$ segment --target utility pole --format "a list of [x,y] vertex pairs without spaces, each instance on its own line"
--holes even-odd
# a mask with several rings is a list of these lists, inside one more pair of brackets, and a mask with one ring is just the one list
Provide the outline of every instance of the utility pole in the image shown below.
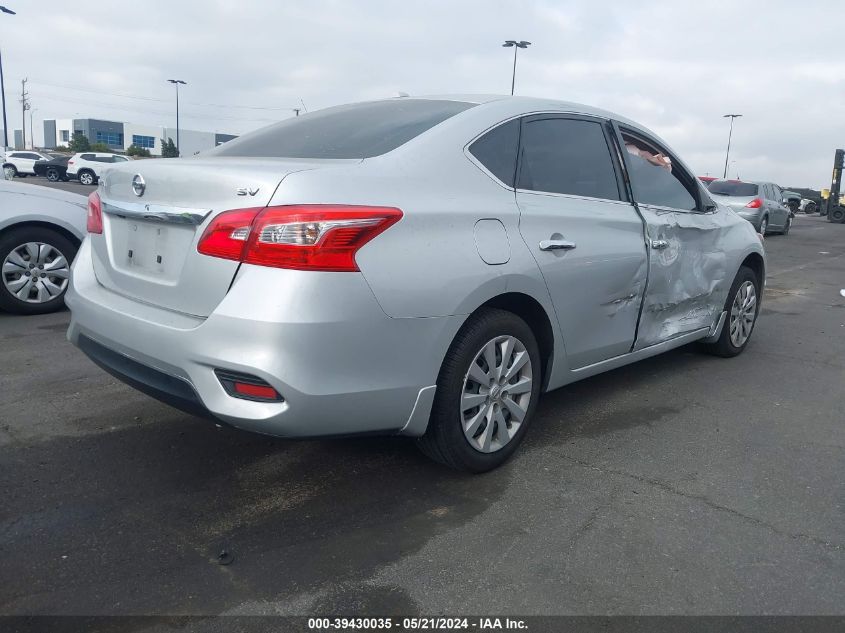
[[26,84],[28,81],[28,77],[21,80],[22,86],[21,98],[22,110],[22,149],[26,149],[26,137],[25,128],[26,112],[30,107],[28,99],[28,94],[26,91]]
[[[3,125],[4,135],[3,148],[8,147],[8,128],[6,114],[6,105],[2,60],[2,52],[0,52],[0,95],[2,95]],[[11,15],[17,15],[14,11],[4,6],[0,5],[0,13]]]
[[33,116],[35,109],[31,107],[31,102],[29,109],[30,117],[30,135],[31,149],[35,150],[34,133]]

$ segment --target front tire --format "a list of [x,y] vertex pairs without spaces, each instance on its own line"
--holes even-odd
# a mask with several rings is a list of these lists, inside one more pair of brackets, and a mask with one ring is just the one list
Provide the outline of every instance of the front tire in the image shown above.
[[77,252],[77,247],[63,235],[49,228],[35,227],[21,227],[9,231],[0,238],[0,309],[19,314],[42,314],[59,310],[64,304],[64,297],[69,283],[70,265]]
[[16,167],[13,165],[4,165],[3,170],[5,179],[11,180],[17,176],[18,174]]
[[431,458],[455,469],[476,473],[492,470],[509,459],[522,441],[535,411],[540,392],[542,372],[539,348],[531,328],[515,314],[501,309],[483,308],[470,318],[459,331],[448,351],[437,380],[437,388],[427,431],[418,441],[419,448]]
[[793,221],[793,217],[790,215],[787,219],[783,229],[780,233],[784,236],[788,235],[789,232]]
[[728,313],[718,340],[713,343],[705,345],[705,349],[712,354],[727,358],[739,355],[745,348],[749,341],[759,313],[761,287],[757,276],[752,269],[742,266],[739,271],[732,285],[724,308]]

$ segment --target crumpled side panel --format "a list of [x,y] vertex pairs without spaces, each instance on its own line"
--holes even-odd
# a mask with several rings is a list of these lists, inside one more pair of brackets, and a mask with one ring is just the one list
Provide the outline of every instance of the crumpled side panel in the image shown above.
[[728,267],[728,257],[720,245],[723,234],[719,216],[676,212],[664,212],[659,215],[648,211],[649,240],[665,240],[669,245],[663,249],[651,248],[648,287],[642,312],[635,349],[640,349],[704,327],[711,327],[723,309],[730,283]]

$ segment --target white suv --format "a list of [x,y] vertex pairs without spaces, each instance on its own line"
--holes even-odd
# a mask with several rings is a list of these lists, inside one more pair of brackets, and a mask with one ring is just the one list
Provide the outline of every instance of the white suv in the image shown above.
[[81,152],[73,155],[68,162],[67,173],[69,177],[78,179],[81,184],[89,185],[93,185],[97,183],[104,170],[110,165],[126,162],[131,159],[125,156],[111,153],[89,152]]
[[15,177],[24,177],[28,175],[35,175],[34,164],[38,161],[47,161],[52,160],[52,157],[38,152],[21,150],[7,151],[3,164],[3,171],[6,179],[11,179]]

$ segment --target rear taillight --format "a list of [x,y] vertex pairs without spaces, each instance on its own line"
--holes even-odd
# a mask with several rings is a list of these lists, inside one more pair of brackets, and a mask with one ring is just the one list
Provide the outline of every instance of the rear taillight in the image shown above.
[[198,251],[203,254],[234,259],[257,265],[304,270],[327,271],[359,271],[354,257],[360,248],[402,218],[402,212],[397,208],[341,205],[297,205],[292,206],[268,207],[257,213],[255,209],[232,211],[220,215],[210,224],[199,241]]
[[249,236],[251,224],[261,209],[253,208],[225,212],[215,217],[202,234],[197,247],[198,253],[226,259],[241,260],[246,243]]
[[746,208],[749,208],[756,209],[761,207],[763,203],[762,199],[758,198],[755,199],[746,204]]
[[73,165],[74,163],[74,161],[73,160],[69,160],[67,164],[69,165]]
[[87,217],[87,232],[93,234],[103,234],[102,208],[101,201],[97,192],[95,191],[90,194],[88,198]]

